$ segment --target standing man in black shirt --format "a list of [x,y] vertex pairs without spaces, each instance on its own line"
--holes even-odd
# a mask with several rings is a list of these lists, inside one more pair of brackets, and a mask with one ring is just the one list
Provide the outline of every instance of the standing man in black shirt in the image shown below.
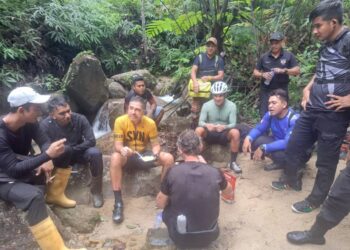
[[343,97],[350,94],[350,31],[343,24],[343,12],[342,3],[338,1],[322,1],[310,14],[309,18],[313,25],[313,34],[324,43],[320,50],[320,57],[317,65],[315,74],[303,91],[302,105],[304,109],[299,118],[295,126],[287,147],[286,154],[286,167],[285,169],[287,177],[284,181],[277,181],[272,183],[272,187],[278,190],[282,190],[290,187],[296,190],[301,190],[301,181],[302,173],[300,169],[306,163],[307,155],[307,150],[317,141],[317,159],[316,166],[318,169],[314,185],[310,195],[304,200],[296,203],[292,205],[292,211],[299,213],[306,213],[311,211],[320,206],[326,198],[334,179],[337,166],[339,159],[340,148],[348,126],[350,118],[350,113],[349,108],[339,108],[336,104],[339,97]]
[[260,117],[263,117],[268,110],[268,100],[271,92],[276,89],[283,89],[288,93],[289,76],[296,76],[300,74],[300,69],[294,55],[283,48],[284,36],[281,32],[276,32],[271,34],[270,39],[270,51],[269,51],[262,55],[260,59],[259,59],[253,72],[254,77],[261,79],[260,88],[260,104],[259,109]]
[[[45,184],[52,181],[51,172],[53,168],[51,160],[60,156],[64,151],[64,146],[65,138],[54,142],[50,145],[45,135],[40,131],[37,123],[37,119],[41,114],[41,109],[40,104],[44,103],[49,99],[49,95],[41,95],[37,93],[32,89],[28,87],[20,87],[11,91],[7,99],[10,105],[10,112],[0,119],[0,199],[10,202],[20,209],[27,211],[27,219],[30,229],[39,245],[41,249],[45,250],[60,249],[67,249],[57,229],[47,211],[44,196],[44,190]],[[33,139],[40,147],[42,153],[34,156],[28,156],[31,149],[31,143]]]
[[53,161],[55,168],[55,174],[56,178],[49,185],[46,198],[47,202],[68,208],[76,205],[75,201],[67,198],[64,193],[71,171],[71,164],[80,163],[89,164],[92,176],[91,188],[92,200],[93,206],[98,208],[103,206],[102,184],[103,164],[101,151],[95,147],[96,141],[91,127],[87,119],[82,115],[72,112],[69,105],[63,96],[58,95],[52,97],[48,103],[49,116],[40,123],[40,127],[50,140],[53,141],[66,137],[66,141],[63,154]]
[[[218,222],[220,195],[220,189],[224,195],[232,195],[232,189],[221,171],[205,163],[203,159],[199,154],[201,150],[201,143],[200,139],[193,130],[186,130],[179,135],[177,143],[177,147],[185,162],[178,165],[174,165],[166,174],[161,185],[161,190],[157,196],[157,207],[164,208],[163,215],[163,220],[167,226],[170,237],[178,247],[184,248],[197,247],[205,247],[217,238],[219,234]],[[183,228],[179,223],[182,218]]]

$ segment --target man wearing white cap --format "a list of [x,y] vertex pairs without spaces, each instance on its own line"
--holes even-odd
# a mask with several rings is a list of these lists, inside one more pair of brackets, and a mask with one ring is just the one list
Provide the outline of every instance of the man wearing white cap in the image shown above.
[[[9,93],[8,100],[10,107],[10,112],[6,115],[0,118],[0,199],[4,200],[13,204],[18,208],[28,212],[27,217],[28,223],[33,234],[41,249],[67,249],[53,222],[47,213],[44,195],[44,185],[52,180],[51,173],[53,166],[51,160],[61,155],[64,151],[64,145],[65,139],[58,140],[49,145],[46,136],[40,132],[37,122],[37,118],[41,115],[41,109],[40,104],[44,103],[49,99],[50,95],[40,95],[31,88],[27,87],[19,87]],[[28,156],[31,148],[31,143],[33,139],[41,148],[42,153],[34,156]]]

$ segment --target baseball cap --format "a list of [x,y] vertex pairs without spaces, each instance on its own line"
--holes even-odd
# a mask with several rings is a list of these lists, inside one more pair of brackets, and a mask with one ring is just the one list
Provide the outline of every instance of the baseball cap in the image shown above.
[[50,96],[51,95],[41,95],[33,90],[32,88],[28,87],[18,87],[11,91],[9,95],[8,96],[7,100],[10,105],[10,107],[18,107],[27,103],[40,104],[45,103],[49,100]]
[[272,33],[270,37],[270,42],[271,40],[275,40],[279,41],[284,39],[284,35],[280,32],[276,32]]
[[216,47],[217,45],[217,39],[214,37],[210,37],[206,42],[206,44],[211,43],[213,43]]

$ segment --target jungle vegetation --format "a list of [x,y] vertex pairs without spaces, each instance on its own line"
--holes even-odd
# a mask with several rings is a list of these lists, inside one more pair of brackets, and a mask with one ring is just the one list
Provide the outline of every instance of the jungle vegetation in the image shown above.
[[[257,58],[268,49],[268,38],[270,33],[277,30],[284,32],[287,37],[285,47],[297,55],[302,71],[301,77],[293,78],[290,87],[293,105],[298,106],[301,88],[307,83],[314,71],[320,45],[312,36],[308,15],[310,11],[319,1],[313,0],[102,0],[0,0],[0,84],[9,87],[26,82],[37,82],[49,91],[60,89],[63,85],[61,80],[73,58],[79,53],[86,51],[95,54],[102,64],[107,76],[139,68],[148,68],[154,75],[165,75],[173,77],[179,86],[186,84],[194,56],[204,49],[205,40],[212,35],[218,38],[220,52],[225,52],[225,79],[231,86],[230,98],[237,103],[244,118],[248,120],[255,120],[257,116],[257,93],[258,83],[251,76]],[[343,0],[346,14],[345,24],[349,24],[350,0]]]

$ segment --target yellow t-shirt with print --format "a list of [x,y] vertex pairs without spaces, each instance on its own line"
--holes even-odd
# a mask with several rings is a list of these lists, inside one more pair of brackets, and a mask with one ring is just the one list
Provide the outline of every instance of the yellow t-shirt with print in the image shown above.
[[130,117],[126,114],[119,117],[115,120],[114,129],[114,135],[115,141],[122,142],[126,146],[127,146],[133,150],[139,152],[143,152],[149,142],[153,143],[158,141],[157,128],[155,123],[152,119],[147,117],[148,116],[143,116],[141,122],[135,127],[129,118]]

